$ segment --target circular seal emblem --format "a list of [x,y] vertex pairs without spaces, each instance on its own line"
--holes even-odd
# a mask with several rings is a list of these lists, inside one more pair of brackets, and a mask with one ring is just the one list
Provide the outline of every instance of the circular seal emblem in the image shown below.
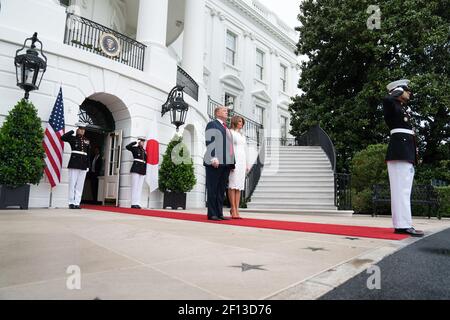
[[103,33],[100,38],[100,46],[103,52],[107,55],[111,57],[116,57],[120,55],[121,48],[120,45],[119,41],[113,34],[107,33]]

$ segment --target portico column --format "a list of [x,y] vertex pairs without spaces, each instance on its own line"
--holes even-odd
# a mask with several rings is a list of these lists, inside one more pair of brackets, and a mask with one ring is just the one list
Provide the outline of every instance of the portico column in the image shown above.
[[156,1],[144,0],[139,0],[139,7],[136,39],[147,46],[145,54],[144,68],[144,72],[149,73],[164,80],[164,82],[171,83],[172,87],[176,82],[176,62],[169,54],[166,45],[167,26],[168,14],[168,0],[160,0]]
[[200,84],[203,84],[203,74],[204,62],[203,58],[204,50],[205,26],[205,0],[186,0],[185,9],[184,34],[183,39],[183,53],[182,66],[184,70]]
[[167,20],[168,14],[168,0],[160,0],[156,1],[140,0],[139,3],[139,7],[137,31],[137,40],[142,43],[148,46],[158,46],[164,50],[166,47]]
[[270,113],[270,136],[276,138],[280,137],[280,116],[278,110],[279,91],[280,75],[280,65],[279,54],[277,50],[271,49],[270,52],[270,87],[270,94],[272,99],[272,103]]

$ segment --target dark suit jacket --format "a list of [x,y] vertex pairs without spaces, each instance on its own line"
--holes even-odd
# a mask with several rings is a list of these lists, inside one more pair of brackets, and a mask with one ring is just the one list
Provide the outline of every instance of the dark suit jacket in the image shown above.
[[204,166],[211,166],[211,162],[212,158],[217,158],[219,161],[219,166],[227,166],[234,170],[235,166],[235,159],[234,154],[231,153],[230,148],[233,144],[231,133],[227,136],[226,130],[223,126],[221,122],[217,120],[213,120],[206,125],[205,133],[206,145],[207,149],[204,156]]
[[[417,165],[416,138],[414,135],[403,133],[395,133],[391,135],[385,160],[387,161],[398,160],[407,161]],[[409,115],[398,100],[391,96],[384,97],[383,103],[384,119],[390,130],[399,128],[412,130],[411,120]]]
[[68,168],[75,169],[85,170],[89,168],[89,141],[83,137],[79,135],[73,136],[74,131],[72,130],[64,134],[61,138],[62,140],[70,144],[72,151],[83,152],[87,155],[83,155],[78,153],[72,153],[69,161]]
[[133,161],[133,164],[130,171],[132,173],[137,173],[141,175],[146,175],[146,170],[147,166],[146,162],[147,160],[147,156],[145,151],[143,147],[138,146],[134,146],[138,143],[135,141],[127,145],[126,149],[132,152],[134,159],[138,159],[143,161],[145,162],[137,161]]

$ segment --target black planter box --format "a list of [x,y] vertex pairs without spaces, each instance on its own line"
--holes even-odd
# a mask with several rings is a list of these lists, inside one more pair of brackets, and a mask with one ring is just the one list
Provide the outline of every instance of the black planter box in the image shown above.
[[26,185],[15,188],[10,188],[4,185],[0,185],[0,209],[5,209],[11,206],[18,206],[22,209],[28,209],[30,189],[30,185]]
[[170,207],[174,210],[175,210],[181,207],[185,210],[186,208],[186,193],[165,192],[164,195],[163,205],[163,209],[167,209],[165,208]]

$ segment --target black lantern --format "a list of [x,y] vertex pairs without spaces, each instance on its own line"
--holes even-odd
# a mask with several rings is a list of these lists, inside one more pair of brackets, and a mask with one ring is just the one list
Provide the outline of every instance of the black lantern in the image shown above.
[[[25,91],[25,99],[29,99],[29,91],[38,90],[47,66],[47,57],[43,54],[42,47],[42,42],[37,37],[37,33],[34,33],[33,37],[26,39],[22,48],[16,51],[15,62],[17,82],[17,85]],[[31,47],[25,53],[18,54],[25,49],[27,41],[31,41]],[[35,44],[36,42],[40,44],[40,56]]]
[[166,103],[162,105],[162,109],[161,116],[164,116],[165,112],[170,112],[171,123],[176,126],[176,131],[178,132],[180,126],[184,125],[186,118],[187,113],[189,106],[184,100],[183,96],[183,92],[184,86],[175,86],[171,91],[168,96]]

